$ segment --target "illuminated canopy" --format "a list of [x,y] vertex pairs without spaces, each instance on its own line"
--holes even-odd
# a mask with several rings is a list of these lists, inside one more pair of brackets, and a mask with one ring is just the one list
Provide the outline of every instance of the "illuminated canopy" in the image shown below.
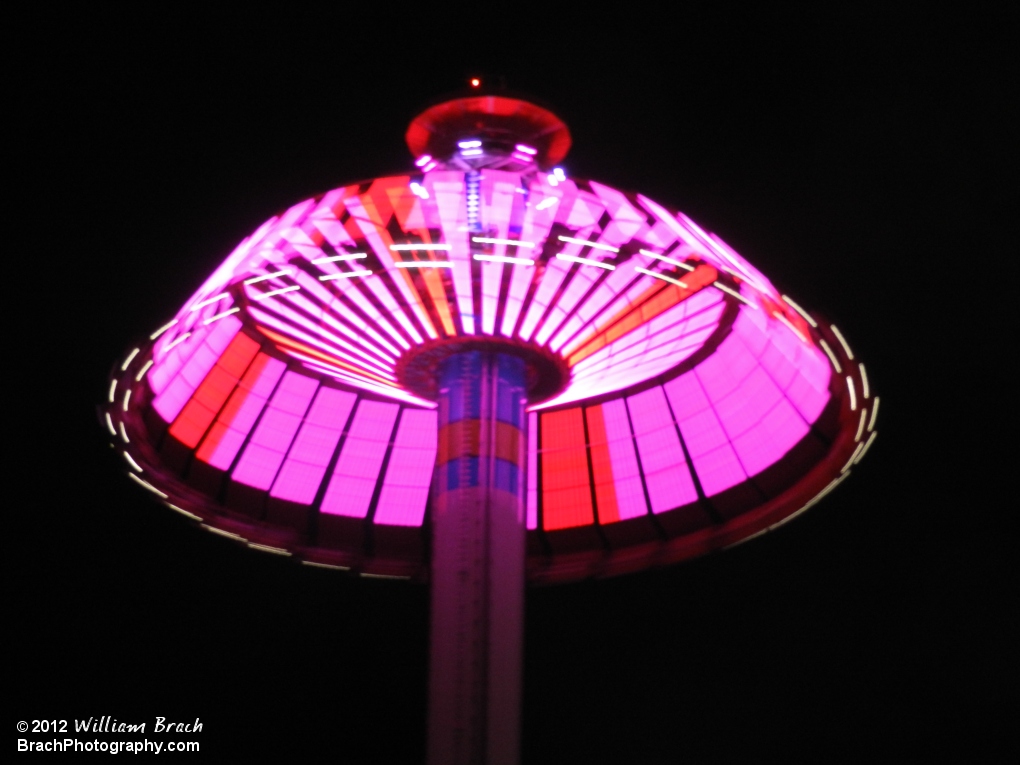
[[[253,546],[375,575],[424,576],[427,545],[423,541],[433,475],[447,457],[437,452],[436,365],[452,351],[485,346],[526,358],[529,375],[527,517],[530,581],[539,582],[612,574],[690,557],[740,541],[782,523],[840,481],[872,442],[877,407],[864,370],[837,329],[809,315],[717,236],[657,202],[551,168],[569,149],[569,132],[552,114],[524,102],[492,97],[460,100],[446,116],[425,113],[412,123],[407,140],[416,155],[416,172],[337,188],[271,217],[235,249],[165,326],[158,329],[115,368],[102,416],[134,479],[213,530],[241,537]],[[478,111],[515,121],[514,131],[471,131],[471,115]]]

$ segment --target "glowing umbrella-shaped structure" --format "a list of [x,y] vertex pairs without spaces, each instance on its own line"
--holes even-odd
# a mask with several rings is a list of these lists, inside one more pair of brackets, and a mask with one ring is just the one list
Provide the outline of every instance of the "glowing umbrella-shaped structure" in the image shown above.
[[813,504],[846,477],[874,441],[877,405],[864,370],[839,330],[799,307],[729,246],[688,218],[642,195],[570,177],[558,166],[572,142],[566,126],[550,111],[514,97],[473,93],[428,108],[411,123],[405,138],[415,158],[413,172],[344,186],[306,200],[269,219],[231,253],[176,314],[115,365],[101,417],[135,481],[208,530],[260,550],[361,575],[429,580],[432,594],[429,758],[434,763],[516,761],[524,585],[613,575],[690,558],[773,530]]

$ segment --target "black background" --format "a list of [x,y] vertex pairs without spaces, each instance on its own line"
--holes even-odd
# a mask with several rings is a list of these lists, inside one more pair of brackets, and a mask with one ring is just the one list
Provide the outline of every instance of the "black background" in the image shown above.
[[858,7],[765,14],[580,4],[569,13],[506,5],[403,15],[396,6],[354,15],[341,6],[236,15],[148,8],[143,15],[97,13],[10,18],[7,55],[9,190],[7,263],[7,534],[10,738],[17,720],[111,715],[127,721],[203,719],[202,749],[209,758],[330,756],[341,762],[420,762],[425,748],[427,590],[406,584],[356,580],[253,552],[194,529],[128,481],[95,416],[110,366],[137,339],[166,321],[238,241],[280,209],[337,185],[409,169],[402,131],[421,107],[475,75],[536,96],[565,118],[575,139],[565,169],[675,205],[744,254],[786,294],[836,320],[867,367],[883,403],[875,446],[850,479],[815,509],[779,532],[695,563],[611,580],[528,592],[522,747],[524,763],[918,761],[963,752],[974,761],[1006,761],[1006,722],[1014,722],[1016,588],[1009,579],[1007,520],[1016,514],[1017,493],[1003,491],[1012,456],[1012,391],[998,381],[1017,345],[1002,325],[1015,297],[1015,245],[1007,240],[1006,159],[1017,138],[1007,132],[1007,14],[961,7],[941,14]]

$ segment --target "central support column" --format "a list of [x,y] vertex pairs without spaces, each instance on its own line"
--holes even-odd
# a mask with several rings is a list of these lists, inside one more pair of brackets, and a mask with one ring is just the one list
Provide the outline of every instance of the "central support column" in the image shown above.
[[525,362],[517,356],[485,351],[465,351],[446,358],[439,368],[438,448],[432,528],[430,664],[428,726],[428,762],[433,765],[514,765],[518,762],[521,689],[525,543],[526,414]]

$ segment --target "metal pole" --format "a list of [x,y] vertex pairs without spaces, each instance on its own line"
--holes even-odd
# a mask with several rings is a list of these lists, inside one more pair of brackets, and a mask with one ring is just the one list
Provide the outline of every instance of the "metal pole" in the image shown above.
[[447,358],[440,367],[439,425],[432,535],[428,762],[432,765],[516,765],[519,751],[525,543],[526,399],[524,361],[516,356],[484,351],[466,351]]

